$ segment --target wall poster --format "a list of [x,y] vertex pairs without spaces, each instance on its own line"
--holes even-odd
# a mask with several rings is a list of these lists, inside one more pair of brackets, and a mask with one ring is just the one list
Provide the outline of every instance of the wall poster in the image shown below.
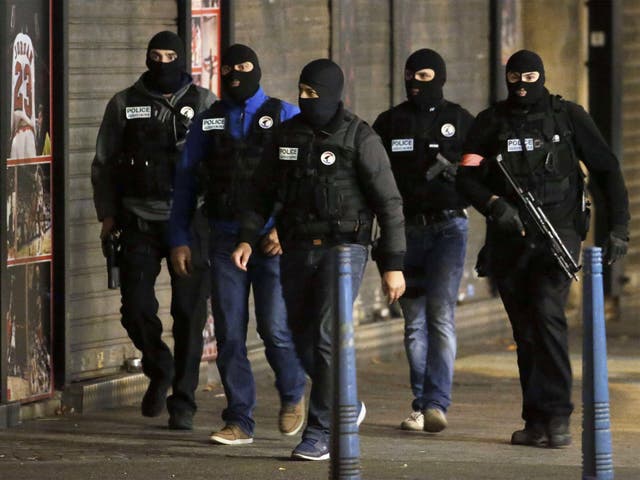
[[191,50],[192,60],[191,71],[195,84],[208,89],[220,97],[220,86],[219,71],[221,32],[220,0],[192,0],[191,16],[192,20],[191,29]]
[[[220,95],[220,84],[219,69],[221,42],[221,9],[220,0],[192,0],[191,17],[191,72],[195,84],[212,91],[219,99]],[[208,317],[203,333],[204,343],[202,359],[206,361],[216,360],[217,352],[213,320],[210,303],[207,301],[208,311]]]
[[11,90],[1,94],[9,100],[0,111],[9,126],[8,137],[1,139],[6,157],[4,191],[6,224],[2,225],[5,257],[1,260],[5,263],[2,287],[3,293],[3,347],[6,377],[5,396],[7,401],[31,401],[51,396],[53,389],[52,338],[52,214],[51,58],[51,0],[15,0],[7,2],[7,14],[3,19],[1,44],[4,50],[2,71],[8,71],[11,79],[3,85]]

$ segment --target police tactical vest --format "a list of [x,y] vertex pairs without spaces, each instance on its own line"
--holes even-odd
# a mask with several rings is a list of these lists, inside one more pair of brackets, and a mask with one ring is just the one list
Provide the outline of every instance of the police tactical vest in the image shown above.
[[430,167],[436,163],[436,156],[439,152],[452,163],[458,161],[462,152],[462,141],[459,123],[460,116],[458,106],[446,101],[436,112],[428,125],[421,124],[418,112],[405,103],[391,110],[389,118],[390,122],[389,139],[390,144],[385,146],[389,155],[395,179],[403,198],[405,212],[420,213],[433,209],[434,196],[456,196],[454,191],[441,192],[443,180],[438,177],[428,182],[425,176]]
[[[578,200],[582,197],[583,183],[582,173],[573,146],[573,134],[564,102],[557,96],[551,96],[547,111],[525,115],[523,124],[515,125],[513,117],[506,114],[504,104],[499,104],[496,110],[499,127],[499,150],[507,167],[520,185],[532,193],[544,209],[552,223],[567,224],[575,216]],[[502,176],[503,180],[496,190],[513,199],[514,192]]]
[[283,184],[286,188],[282,197],[282,210],[278,217],[278,227],[284,239],[322,239],[360,243],[369,243],[373,215],[369,208],[359,185],[356,164],[358,152],[355,142],[359,129],[364,126],[363,121],[346,111],[344,121],[337,131],[326,138],[321,139],[315,135],[312,129],[300,121],[292,122],[290,127],[283,132],[278,141],[278,166],[283,176]]
[[268,98],[255,114],[246,138],[234,138],[229,131],[229,120],[223,103],[218,101],[212,105],[203,119],[202,131],[211,137],[211,153],[203,162],[204,169],[202,173],[204,178],[205,206],[208,215],[212,218],[223,220],[234,220],[244,204],[246,195],[250,189],[252,177],[262,157],[264,148],[271,144],[276,127],[280,124],[282,101],[276,98]]
[[119,169],[124,188],[123,196],[151,199],[170,199],[175,164],[180,157],[180,145],[184,141],[190,120],[198,109],[199,99],[196,87],[192,85],[173,107],[146,95],[134,88],[130,88],[126,95],[126,106],[122,114],[125,118],[124,139],[124,155]]

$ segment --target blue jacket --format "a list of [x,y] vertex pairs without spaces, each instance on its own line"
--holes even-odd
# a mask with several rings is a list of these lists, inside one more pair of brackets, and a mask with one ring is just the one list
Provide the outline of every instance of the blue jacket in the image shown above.
[[[205,135],[202,128],[202,120],[204,113],[195,117],[187,135],[185,147],[180,161],[176,168],[172,207],[169,222],[169,239],[171,247],[191,244],[190,226],[192,217],[196,207],[197,199],[196,177],[199,163],[210,154],[214,143],[210,141],[211,136]],[[227,130],[235,138],[243,138],[247,136],[255,114],[269,97],[264,92],[261,86],[256,93],[245,101],[244,105],[239,105],[226,100],[222,100],[227,112],[229,125]],[[235,234],[239,232],[239,224],[235,222],[212,221],[212,227],[220,231]],[[281,113],[281,122],[291,118],[299,113],[298,107],[283,101]],[[273,220],[269,219],[264,229],[265,232],[273,226]]]

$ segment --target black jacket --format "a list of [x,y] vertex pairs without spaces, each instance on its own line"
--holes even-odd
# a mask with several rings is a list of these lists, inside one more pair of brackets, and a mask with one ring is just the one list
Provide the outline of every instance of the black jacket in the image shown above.
[[[152,151],[159,139],[150,137],[144,140],[149,144],[127,145],[127,126],[136,115],[132,113],[131,108],[140,106],[138,101],[135,105],[128,105],[130,98],[144,99],[150,109],[141,114],[151,115],[160,120],[164,132],[171,142],[171,149],[179,156],[179,148],[186,134],[186,124],[188,118],[176,118],[185,114],[192,117],[210,106],[215,99],[215,95],[209,90],[193,85],[191,77],[185,74],[183,86],[169,98],[148,89],[144,81],[145,73],[130,87],[116,94],[108,103],[97,138],[96,153],[92,165],[91,176],[94,192],[94,200],[97,216],[100,221],[107,217],[115,217],[123,207],[123,180],[118,169],[128,150],[136,149]],[[149,220],[168,220],[170,203],[135,198],[130,201],[136,205],[136,212]]]
[[[526,112],[504,101],[478,114],[472,126],[465,144],[462,165],[459,169],[456,185],[477,210],[487,216],[489,200],[494,195],[501,196],[505,193],[495,187],[502,183],[498,169],[493,167],[495,156],[509,148],[508,141],[520,143],[519,139],[500,138],[505,118],[513,126],[514,132],[526,125],[539,125],[538,130],[543,130],[544,119],[549,117],[552,98],[546,90],[543,97]],[[588,113],[580,106],[572,102],[561,100],[563,114],[567,120],[569,132],[567,138],[578,160],[582,162],[589,172],[590,177],[604,192],[609,219],[609,227],[627,229],[629,220],[628,195],[618,161],[608,146]],[[553,205],[548,208],[543,205],[543,209],[571,252],[577,257],[580,242],[579,221],[555,221]],[[508,236],[494,229],[489,222],[488,243],[498,244],[513,252],[523,251],[523,240],[516,235]],[[580,211],[580,197],[577,191],[567,197],[574,202],[573,211],[578,215]],[[499,256],[507,269],[509,261],[502,250]],[[567,188],[575,189],[580,186],[570,182]],[[564,135],[557,127],[554,134]]]
[[392,169],[402,195],[405,217],[437,210],[464,208],[469,204],[457,191],[454,184],[441,174],[427,182],[425,174],[436,162],[436,154],[440,153],[453,164],[458,164],[461,158],[464,140],[473,121],[473,116],[458,104],[443,99],[438,105],[428,110],[420,110],[410,102],[406,101],[380,114],[374,123],[373,128],[380,136],[391,161]]
[[[402,200],[394,179],[388,158],[380,139],[366,123],[360,122],[355,138],[355,153],[353,167],[358,183],[358,194],[362,195],[369,209],[376,217],[381,230],[381,236],[378,242],[379,262],[383,271],[402,270],[406,244],[404,232],[404,217],[402,211]],[[286,168],[291,162],[279,160],[280,139],[292,130],[301,131],[308,130],[313,137],[314,146],[329,139],[344,126],[344,122],[350,122],[357,117],[348,111],[340,110],[329,126],[322,131],[313,131],[298,115],[282,124],[276,136],[274,148],[268,149],[256,173],[254,194],[251,209],[243,215],[239,242],[255,243],[259,231],[276,204],[279,204],[277,209],[284,217],[290,212],[299,211],[299,205],[290,206],[286,203],[297,197],[287,190],[292,186],[287,183]],[[278,225],[292,224],[284,219],[280,219]],[[286,237],[287,231],[279,234]]]

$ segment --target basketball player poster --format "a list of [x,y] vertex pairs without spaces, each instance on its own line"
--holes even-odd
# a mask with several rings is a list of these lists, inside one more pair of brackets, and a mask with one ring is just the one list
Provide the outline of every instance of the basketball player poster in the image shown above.
[[4,247],[2,292],[3,346],[6,380],[2,388],[6,400],[26,402],[48,397],[52,394],[52,316],[51,312],[52,272],[52,224],[53,218],[52,197],[51,76],[51,0],[9,0],[4,6],[7,15],[3,15],[0,41],[4,50],[2,71],[8,71],[11,80],[3,82],[2,98],[7,100],[0,109],[5,127],[3,131],[4,172],[5,176],[3,198],[6,209],[2,226]]

